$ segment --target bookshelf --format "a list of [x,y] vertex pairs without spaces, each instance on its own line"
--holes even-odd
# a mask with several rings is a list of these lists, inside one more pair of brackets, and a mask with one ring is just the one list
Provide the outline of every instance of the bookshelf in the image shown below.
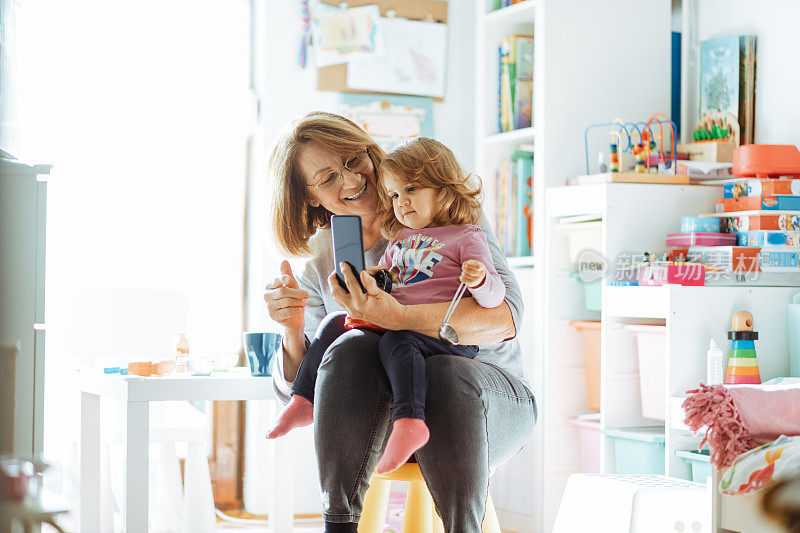
[[[477,0],[475,23],[475,162],[486,191],[494,190],[494,170],[522,143],[534,144],[533,187],[533,248],[531,257],[509,259],[525,298],[525,314],[517,329],[529,383],[535,390],[539,404],[539,419],[532,439],[519,455],[499,467],[492,481],[492,492],[502,528],[513,531],[550,532],[573,458],[559,456],[558,441],[568,430],[559,412],[576,402],[545,383],[546,359],[557,360],[561,349],[572,349],[574,339],[551,339],[548,346],[550,301],[571,299],[578,283],[549,267],[546,224],[548,209],[546,194],[550,187],[565,185],[565,179],[584,174],[583,131],[588,124],[608,122],[616,117],[639,120],[669,109],[670,81],[670,34],[671,6],[668,0],[618,0],[613,8],[595,0],[530,0],[497,10],[493,0]],[[501,133],[498,129],[498,42],[510,34],[534,34],[533,119],[531,128]],[[623,41],[614,41],[614,35],[631,27],[648,28],[647,46],[622,48]],[[582,367],[562,372],[568,390],[584,388]],[[488,220],[494,220],[495,206],[488,200],[485,205]],[[589,196],[574,200],[593,205],[600,199]]]

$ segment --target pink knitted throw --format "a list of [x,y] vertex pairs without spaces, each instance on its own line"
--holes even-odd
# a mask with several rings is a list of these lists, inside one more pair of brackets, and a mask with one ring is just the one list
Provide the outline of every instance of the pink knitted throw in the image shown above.
[[702,444],[708,442],[711,449],[711,463],[720,468],[725,468],[731,465],[735,458],[741,454],[767,442],[774,440],[783,434],[789,436],[800,435],[800,389],[774,390],[763,390],[756,387],[742,387],[706,386],[701,383],[699,389],[687,391],[690,395],[682,404],[686,415],[685,422],[692,430],[697,431],[703,426],[707,426]]

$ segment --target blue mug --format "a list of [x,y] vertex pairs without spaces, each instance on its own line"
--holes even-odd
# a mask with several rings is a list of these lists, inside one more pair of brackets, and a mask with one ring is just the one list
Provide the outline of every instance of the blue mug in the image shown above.
[[243,347],[253,376],[271,376],[270,367],[273,358],[280,348],[282,340],[281,334],[268,332],[243,332]]

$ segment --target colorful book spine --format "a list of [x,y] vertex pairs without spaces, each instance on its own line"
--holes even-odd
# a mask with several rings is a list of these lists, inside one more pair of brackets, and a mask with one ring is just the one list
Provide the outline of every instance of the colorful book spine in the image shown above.
[[760,212],[756,214],[744,214],[723,219],[723,225],[724,231],[731,233],[759,230],[766,230],[773,231],[778,230],[795,231],[800,230],[800,214],[761,214]]
[[519,178],[515,161],[508,160],[506,164],[508,165],[508,172],[510,177],[508,195],[509,193],[509,199],[508,203],[506,225],[508,234],[506,242],[507,244],[505,251],[507,256],[515,256],[517,235],[518,231],[516,212],[518,192],[518,184]]
[[756,197],[758,196],[785,195],[800,196],[800,179],[741,179],[724,184],[724,198]]
[[516,218],[516,256],[530,256],[532,253],[532,209],[533,157],[519,157],[516,161],[517,185],[517,202],[515,210]]
[[783,246],[775,247],[762,247],[759,259],[759,263],[762,271],[800,272],[800,248]]
[[724,198],[716,200],[716,213],[728,213],[732,212],[760,210],[765,211],[793,211],[800,210],[800,196],[784,195],[766,195],[762,196],[750,196],[734,198]]

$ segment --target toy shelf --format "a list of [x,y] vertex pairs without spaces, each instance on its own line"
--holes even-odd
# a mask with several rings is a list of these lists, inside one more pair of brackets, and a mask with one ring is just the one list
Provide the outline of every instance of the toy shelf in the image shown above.
[[[614,286],[607,276],[602,282],[601,311],[586,311],[583,305],[583,292],[579,282],[564,275],[572,268],[565,234],[559,227],[559,217],[594,215],[602,220],[601,255],[611,261],[607,275],[613,274],[613,259],[629,253],[666,251],[665,234],[677,231],[681,217],[707,212],[721,194],[719,186],[609,183],[603,184],[549,188],[547,197],[546,248],[541,265],[546,282],[545,287],[544,416],[544,465],[558,465],[544,470],[546,490],[561,494],[566,470],[580,472],[577,432],[565,421],[587,413],[585,386],[586,374],[580,335],[569,326],[570,320],[600,320],[600,426],[602,430],[624,427],[665,426],[664,471],[668,477],[691,480],[690,467],[675,451],[696,449],[701,437],[692,434],[683,423],[682,403],[688,391],[705,379],[707,347],[712,336],[724,352],[729,344],[727,336],[733,311],[744,310],[753,314],[759,337],[756,346],[762,381],[788,373],[788,327],[786,308],[800,287],[712,286],[698,287],[668,286]],[[624,327],[630,324],[663,325],[666,338],[663,360],[663,392],[664,421],[642,415],[639,359],[634,338]],[[605,434],[599,438],[600,468],[603,473],[617,473],[613,439]],[[564,369],[581,367],[580,379],[565,378]]]
[[[615,11],[595,0],[530,0],[494,11],[494,0],[478,0],[475,13],[475,172],[482,178],[485,191],[494,191],[494,170],[521,144],[534,144],[533,195],[533,255],[529,258],[513,258],[509,261],[519,281],[524,296],[525,312],[517,330],[525,358],[526,373],[539,401],[539,420],[531,442],[518,456],[498,468],[492,480],[492,494],[503,529],[538,533],[551,531],[567,476],[576,470],[576,448],[574,440],[563,456],[548,443],[550,430],[557,434],[552,441],[561,445],[575,432],[564,423],[567,417],[590,412],[585,407],[584,375],[580,336],[566,321],[577,319],[599,319],[601,315],[582,309],[582,286],[566,275],[548,274],[550,202],[548,188],[563,185],[566,178],[586,173],[582,151],[584,127],[619,115],[646,116],[669,109],[669,73],[665,66],[671,56],[669,25],[671,14],[669,3],[634,0],[620,0]],[[498,97],[498,46],[501,40],[511,34],[534,34],[533,126],[500,134],[497,123]],[[651,32],[647,47],[635,48],[623,54],[608,54],[608,27],[617,27],[619,13],[624,11],[626,23],[638,27],[664,28],[663,32]],[[561,321],[564,342],[570,344],[560,357],[549,356],[549,367],[545,368],[546,341],[550,336],[551,320]],[[604,213],[606,184],[576,188],[583,194],[577,205],[591,206],[594,212]],[[552,390],[562,386],[576,394],[557,405],[549,400]],[[628,71],[636,64],[637,84],[629,84],[620,79],[619,73]],[[488,220],[494,220],[495,207],[489,194],[484,205]],[[576,36],[580,36],[582,47],[576,49]],[[545,377],[555,379],[545,387]],[[565,212],[576,206],[564,205]]]

